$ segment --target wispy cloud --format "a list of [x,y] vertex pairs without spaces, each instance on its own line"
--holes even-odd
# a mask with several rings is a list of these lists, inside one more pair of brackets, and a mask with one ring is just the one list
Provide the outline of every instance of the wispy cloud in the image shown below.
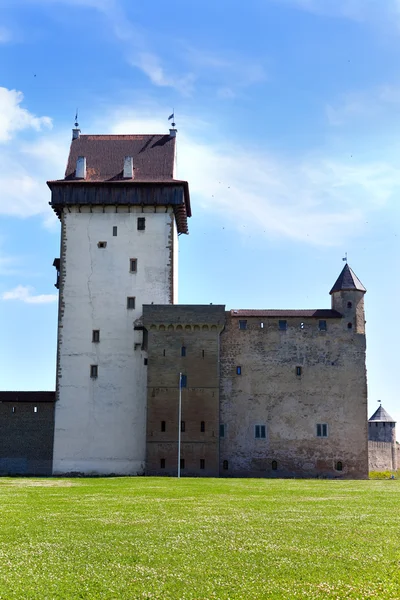
[[372,89],[349,92],[340,96],[336,101],[328,103],[325,108],[327,118],[330,125],[337,126],[346,124],[351,120],[359,120],[388,114],[388,109],[392,110],[400,110],[400,84],[385,84]]
[[35,294],[34,289],[30,286],[19,285],[13,289],[3,293],[1,297],[2,300],[9,301],[14,300],[29,304],[46,304],[56,302],[58,298],[58,294]]
[[48,116],[41,117],[37,117],[26,109],[20,106],[23,100],[23,96],[22,92],[15,90],[11,90],[4,87],[0,87],[0,142],[8,142],[16,132],[29,128],[39,131],[44,127],[52,128],[52,121]]
[[5,44],[11,42],[13,39],[12,31],[3,26],[0,26],[0,44]]
[[[400,191],[400,173],[394,161],[347,161],[325,152],[308,152],[301,159],[288,156],[275,156],[262,149],[256,151],[250,147],[237,147],[228,140],[222,143],[210,141],[200,142],[196,136],[178,133],[178,177],[189,181],[196,214],[196,205],[241,232],[244,227],[262,235],[281,237],[317,245],[337,245],[361,233],[369,216],[387,206]],[[162,131],[162,119],[155,121],[144,114],[142,118],[132,117],[130,111],[120,111],[112,126],[112,132]],[[193,126],[193,119],[181,115],[180,119],[182,132]]]

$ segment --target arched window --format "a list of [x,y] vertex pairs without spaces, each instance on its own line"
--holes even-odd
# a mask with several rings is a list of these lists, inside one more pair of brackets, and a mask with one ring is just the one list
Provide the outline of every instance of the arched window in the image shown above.
[[347,302],[347,308],[351,309],[352,307],[352,302],[348,301],[350,302]]
[[341,461],[338,461],[336,464],[336,470],[338,471],[342,471],[343,469],[343,465]]
[[228,462],[229,461],[225,460],[223,462],[223,468],[224,470],[228,470]]
[[347,324],[347,327],[350,331],[352,328],[352,323],[350,322]]
[[271,464],[272,468],[272,470],[276,471],[278,467],[277,461],[275,460],[273,460]]

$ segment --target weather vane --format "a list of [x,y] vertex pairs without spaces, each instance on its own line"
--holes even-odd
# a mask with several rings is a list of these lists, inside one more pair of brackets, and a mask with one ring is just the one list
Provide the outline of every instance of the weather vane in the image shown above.
[[171,120],[173,121],[171,125],[172,125],[173,128],[175,128],[176,124],[174,121],[175,117],[174,114],[174,110],[173,108],[173,113],[168,117],[168,121]]
[[76,110],[75,120],[75,124],[74,122],[76,129],[79,125],[78,120],[78,107]]
[[346,251],[344,258],[343,256],[342,261],[345,261],[347,264],[347,253]]

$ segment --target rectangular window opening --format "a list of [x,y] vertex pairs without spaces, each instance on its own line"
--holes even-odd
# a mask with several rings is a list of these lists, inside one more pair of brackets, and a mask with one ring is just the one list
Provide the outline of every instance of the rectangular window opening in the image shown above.
[[327,331],[327,324],[326,320],[320,320],[319,323],[319,330],[322,331]]
[[187,386],[187,375],[182,374],[181,377],[181,388],[186,388]]
[[200,469],[205,469],[205,459],[200,459]]
[[258,439],[262,439],[266,438],[266,426],[264,425],[255,425],[255,438]]
[[296,369],[296,376],[301,376],[302,374],[302,368],[301,366],[297,366]]
[[186,357],[186,348],[187,347],[183,346],[181,348],[181,357]]
[[166,465],[166,461],[165,458],[161,458],[160,461],[160,468],[163,469],[164,469]]
[[241,375],[242,374],[241,367],[242,366],[237,366],[236,369],[236,373],[237,375]]
[[16,413],[16,408],[14,405],[12,408],[12,413]]
[[240,330],[244,330],[247,329],[247,320],[239,320],[239,328]]
[[144,358],[144,365],[147,366],[148,364],[148,358]]
[[205,356],[205,352],[206,351],[202,350],[202,358],[206,357]]
[[136,273],[137,271],[137,259],[133,258],[131,258],[130,261],[130,272],[132,273]]
[[33,411],[34,413],[38,413],[38,407],[36,406],[34,406]]
[[205,422],[203,421],[201,421],[200,427],[200,431],[203,432],[205,432]]
[[105,241],[99,241],[97,245],[98,245],[98,248],[106,248],[107,244],[107,242]]
[[93,343],[97,343],[100,342],[100,330],[92,330],[92,341]]
[[137,230],[142,231],[146,230],[145,229],[145,221],[146,221],[144,217],[139,217],[137,220]]
[[97,378],[98,376],[98,365],[91,365],[90,368],[90,377],[93,378]]
[[135,309],[135,297],[127,297],[127,309]]
[[262,321],[260,324],[260,328],[263,329],[264,328],[264,324]]
[[166,430],[166,421],[161,421],[161,432],[165,432]]
[[181,458],[180,461],[180,468],[183,469],[185,468],[185,459]]
[[225,438],[226,428],[225,424],[220,424],[219,429],[219,434],[221,438]]
[[284,331],[288,330],[287,329],[287,321],[285,320],[279,320],[279,330]]
[[185,421],[181,421],[181,432],[185,432]]
[[113,235],[114,237],[117,236],[117,226],[113,226]]
[[325,438],[328,437],[328,425],[324,423],[320,424],[317,424],[317,437],[321,437]]

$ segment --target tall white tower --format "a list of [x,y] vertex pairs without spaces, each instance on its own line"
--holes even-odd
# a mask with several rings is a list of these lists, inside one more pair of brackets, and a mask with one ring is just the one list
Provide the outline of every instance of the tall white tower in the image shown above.
[[171,304],[177,302],[177,282],[178,234],[187,233],[187,217],[191,216],[188,183],[174,179],[175,129],[168,135],[83,135],[75,128],[64,180],[47,182],[52,193],[51,205],[61,220],[61,255],[54,263],[58,271],[59,304],[56,399],[53,474],[76,472],[88,474],[138,474],[143,472],[145,459],[147,350],[141,319],[143,304]]

